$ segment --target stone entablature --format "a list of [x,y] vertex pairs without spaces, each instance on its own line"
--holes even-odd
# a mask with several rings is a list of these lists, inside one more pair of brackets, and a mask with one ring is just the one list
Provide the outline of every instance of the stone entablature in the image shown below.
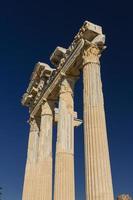
[[31,107],[31,105],[34,106],[34,105],[38,100],[39,96],[40,97],[42,90],[48,83],[48,81],[50,77],[54,70],[53,68],[52,68],[48,65],[44,63],[40,62],[38,62],[35,66],[35,67],[31,76],[31,79],[28,87],[26,92],[23,96],[22,103],[24,106]]
[[[38,111],[42,103],[48,98],[58,98],[58,93],[59,89],[58,85],[62,79],[62,78],[68,74],[77,77],[79,76],[79,69],[81,68],[82,58],[82,53],[86,47],[92,44],[94,45],[92,46],[98,46],[100,52],[101,51],[102,51],[104,47],[105,37],[102,32],[102,27],[99,26],[86,21],[81,28],[71,44],[68,49],[65,49],[61,47],[57,47],[53,53],[50,58],[52,64],[56,65],[56,70],[43,63],[37,63],[34,70],[29,86],[26,93],[24,95],[22,100],[22,104],[27,106],[30,108],[30,112],[31,116],[34,116]],[[38,96],[35,95],[38,93],[38,86],[39,84],[38,79],[41,76],[48,79],[42,87],[40,92]]]

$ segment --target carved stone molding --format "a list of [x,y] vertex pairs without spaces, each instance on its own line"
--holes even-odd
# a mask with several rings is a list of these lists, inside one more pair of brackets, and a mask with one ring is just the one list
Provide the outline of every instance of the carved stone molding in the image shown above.
[[39,99],[42,92],[42,90],[45,86],[46,85],[48,80],[52,73],[53,73],[54,69],[52,68],[48,65],[44,63],[38,62],[35,66],[33,71],[32,74],[30,82],[25,94],[24,94],[22,99],[22,103],[24,106],[31,107],[35,105],[33,104],[36,104],[38,100]]

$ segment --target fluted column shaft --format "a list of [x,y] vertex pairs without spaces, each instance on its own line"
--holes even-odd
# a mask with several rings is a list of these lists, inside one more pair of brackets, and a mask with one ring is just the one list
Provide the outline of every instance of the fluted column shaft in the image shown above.
[[46,102],[42,105],[41,118],[40,128],[39,143],[38,155],[37,172],[37,180],[36,196],[36,200],[52,200],[52,138],[53,120],[53,106],[52,108],[53,103],[51,102]]
[[89,48],[84,51],[83,56],[83,71],[84,93],[84,133],[85,155],[85,166],[86,188],[86,200],[114,200],[113,193],[111,173],[108,146],[106,127],[104,108],[102,88],[100,73],[100,66],[99,59],[100,51],[98,47],[92,44]]
[[65,78],[62,82],[61,84],[59,100],[59,112],[58,131],[56,147],[56,154],[55,171],[55,175],[54,196],[54,200],[74,200],[75,198],[75,192],[74,171],[74,111],[73,106],[74,108],[73,101],[73,92],[74,80],[70,78]]
[[24,186],[23,189],[23,200],[35,200],[35,193],[36,187],[35,182],[36,168],[37,158],[38,146],[39,130],[38,125],[35,119],[31,119],[30,122],[30,129],[29,140],[28,147],[27,160],[25,172]]

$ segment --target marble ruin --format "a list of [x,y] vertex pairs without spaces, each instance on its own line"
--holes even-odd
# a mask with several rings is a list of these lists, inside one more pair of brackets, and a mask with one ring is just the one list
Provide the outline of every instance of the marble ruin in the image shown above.
[[107,137],[103,97],[100,70],[100,57],[105,47],[105,36],[102,31],[102,27],[86,21],[81,28],[71,44],[67,49],[58,46],[49,58],[54,68],[52,68],[47,64],[40,62],[37,63],[32,74],[28,88],[22,99],[22,104],[29,108],[30,117],[29,121],[30,129],[28,149],[23,192],[23,200],[52,200],[52,171],[53,167],[52,148],[52,135],[53,125],[57,122],[57,134],[55,166],[54,195],[53,196],[54,200],[75,200],[74,164],[74,127],[78,127],[82,124],[82,120],[78,119],[77,113],[74,109],[74,87],[83,71],[83,99],[84,105],[83,109],[84,117],[83,124],[84,128],[85,162],[85,182],[86,200],[114,200],[112,182],[110,163]]

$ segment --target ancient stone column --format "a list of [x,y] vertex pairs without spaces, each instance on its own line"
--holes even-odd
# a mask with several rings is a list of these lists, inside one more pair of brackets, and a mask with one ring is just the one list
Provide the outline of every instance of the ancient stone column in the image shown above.
[[100,49],[95,44],[91,44],[84,50],[83,55],[83,68],[84,98],[84,133],[85,155],[85,175],[86,181],[85,179],[86,185],[86,200],[114,200],[113,194],[112,183],[110,164],[107,136],[106,127],[104,107],[102,88],[101,78],[100,73],[100,64],[99,60],[100,54]]
[[29,142],[28,147],[27,160],[25,172],[24,186],[23,189],[23,200],[35,200],[35,193],[36,187],[35,182],[36,172],[37,156],[38,148],[38,144],[39,128],[37,123],[35,119],[31,119],[30,122],[30,127]]
[[38,200],[52,200],[52,138],[53,120],[53,103],[51,102],[46,102],[42,105],[41,112],[41,117],[40,130],[39,141],[38,158],[37,169],[37,173],[36,186],[37,184],[35,199]]
[[64,79],[61,84],[59,99],[59,117],[57,133],[56,153],[55,170],[55,176],[54,195],[54,200],[74,200],[75,198],[75,191],[74,170],[74,114],[73,95],[74,79],[68,78],[64,78]]

